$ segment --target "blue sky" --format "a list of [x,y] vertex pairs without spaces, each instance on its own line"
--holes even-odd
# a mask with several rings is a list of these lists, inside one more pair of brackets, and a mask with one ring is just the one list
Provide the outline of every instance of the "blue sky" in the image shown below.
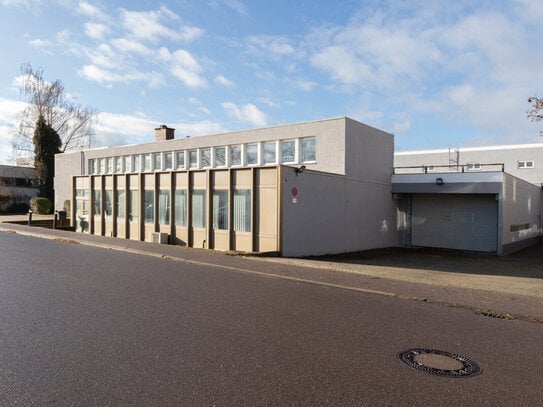
[[396,151],[494,144],[543,142],[539,133],[543,123],[531,123],[526,119],[527,97],[543,93],[543,24],[543,4],[542,0],[442,1],[418,0],[396,1],[342,1],[184,0],[163,2],[145,1],[0,0],[0,164],[11,161],[11,130],[15,114],[24,107],[17,83],[22,63],[29,63],[36,69],[43,69],[48,80],[60,79],[73,101],[100,111],[94,146],[131,144],[154,140],[154,128],[163,123],[176,128],[177,138],[343,116],[347,116],[395,134]]

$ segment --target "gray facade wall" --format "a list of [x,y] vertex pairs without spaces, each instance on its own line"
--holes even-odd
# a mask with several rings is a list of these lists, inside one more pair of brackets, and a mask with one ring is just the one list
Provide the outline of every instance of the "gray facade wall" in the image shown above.
[[351,178],[389,183],[393,168],[394,137],[393,135],[350,119],[346,119],[345,142],[346,146],[345,153],[345,174]]
[[[241,144],[255,142],[261,142],[309,137],[316,137],[316,163],[303,164],[309,169],[338,174],[346,174],[345,161],[345,135],[346,121],[355,122],[346,118],[338,118],[295,124],[271,127],[206,136],[184,138],[117,147],[99,148],[77,152],[60,154],[56,156],[55,165],[57,169],[55,180],[55,205],[62,205],[65,199],[70,199],[69,187],[72,175],[85,175],[87,170],[88,159],[158,152],[186,150],[209,147]],[[386,133],[364,126],[373,132]]]
[[[394,246],[398,244],[398,235],[396,227],[396,208],[391,196],[391,182],[383,182],[353,179],[348,177],[306,171],[296,176],[293,169],[289,170],[284,168],[282,183],[282,254],[287,257],[330,254]],[[293,186],[297,192],[293,195]]]

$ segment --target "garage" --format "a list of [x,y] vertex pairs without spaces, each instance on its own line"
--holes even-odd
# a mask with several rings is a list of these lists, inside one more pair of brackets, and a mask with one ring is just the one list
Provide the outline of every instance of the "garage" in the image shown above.
[[487,252],[496,252],[498,239],[498,202],[495,194],[412,194],[411,225],[411,245],[415,246],[434,247]]

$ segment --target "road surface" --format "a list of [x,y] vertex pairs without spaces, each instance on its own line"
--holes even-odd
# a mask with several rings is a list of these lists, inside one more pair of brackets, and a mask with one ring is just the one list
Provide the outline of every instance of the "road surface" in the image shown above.
[[[232,270],[99,249],[65,242],[39,239],[1,232],[0,237],[0,405],[45,406],[83,406],[130,405],[153,406],[184,405],[220,406],[243,405],[419,405],[538,406],[543,398],[543,324],[484,317],[469,311],[368,293],[256,275]],[[484,373],[470,378],[440,377],[416,370],[398,361],[397,352],[418,347],[438,349],[468,357],[478,363]]]

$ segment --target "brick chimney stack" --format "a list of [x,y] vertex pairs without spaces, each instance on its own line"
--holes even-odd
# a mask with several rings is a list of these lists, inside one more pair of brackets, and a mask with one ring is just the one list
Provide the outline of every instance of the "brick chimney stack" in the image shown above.
[[155,129],[155,141],[159,141],[170,140],[174,139],[174,135],[175,129],[167,127],[166,125],[161,125],[161,126]]

